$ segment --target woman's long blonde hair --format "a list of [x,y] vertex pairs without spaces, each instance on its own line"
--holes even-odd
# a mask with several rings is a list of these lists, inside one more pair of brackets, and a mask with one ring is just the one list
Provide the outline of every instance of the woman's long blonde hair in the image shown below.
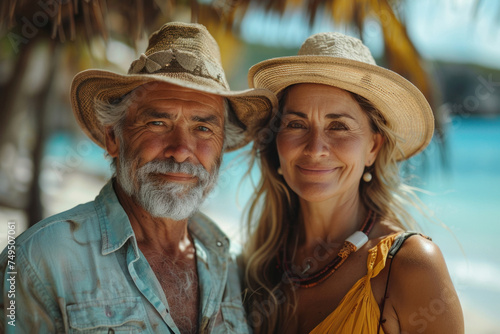
[[[289,233],[290,228],[298,224],[299,210],[298,197],[276,171],[280,167],[276,144],[276,134],[280,125],[283,106],[289,86],[280,98],[280,110],[270,123],[269,127],[261,131],[254,143],[251,154],[251,166],[257,163],[260,168],[262,175],[251,200],[248,212],[248,232],[250,236],[243,253],[244,275],[247,292],[245,300],[249,323],[254,329],[255,333],[275,333],[291,320],[295,310],[295,288],[279,267],[276,256],[284,249],[285,238]],[[368,100],[351,92],[352,96],[369,117],[373,132],[382,134],[384,142],[373,165],[369,169],[373,176],[372,182],[361,182],[359,190],[362,203],[382,217],[405,229],[416,228],[416,223],[403,207],[409,203],[416,206],[418,199],[412,189],[401,182],[398,163],[395,158],[398,147],[397,139],[381,114]]]

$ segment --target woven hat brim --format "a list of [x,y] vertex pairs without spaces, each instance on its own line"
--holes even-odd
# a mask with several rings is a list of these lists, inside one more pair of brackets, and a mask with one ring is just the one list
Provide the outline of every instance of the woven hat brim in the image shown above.
[[398,74],[382,67],[348,59],[325,56],[291,56],[266,60],[255,65],[250,69],[248,75],[249,87],[265,88],[270,90],[277,95],[288,86],[300,83],[314,83],[330,85],[353,92],[369,100],[384,116],[391,130],[396,134],[400,150],[395,158],[399,161],[407,159],[423,150],[431,141],[434,131],[434,118],[431,107],[420,90],[407,80]]
[[188,73],[170,73],[123,75],[112,72],[100,70],[87,70],[79,73],[73,79],[71,90],[71,102],[74,115],[82,130],[100,147],[105,148],[104,130],[97,118],[94,107],[95,99],[106,101],[112,101],[147,83],[156,82],[164,82],[206,93],[217,95],[227,98],[233,112],[246,128],[242,140],[229,147],[225,147],[225,151],[231,151],[242,147],[253,139],[257,130],[266,122],[270,115],[270,111],[277,107],[277,97],[271,92],[265,89],[251,89],[240,91],[229,91],[216,86],[213,80]]

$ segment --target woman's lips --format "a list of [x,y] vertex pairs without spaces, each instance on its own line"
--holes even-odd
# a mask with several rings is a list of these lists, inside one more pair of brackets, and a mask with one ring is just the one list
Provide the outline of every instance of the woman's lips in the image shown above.
[[297,168],[302,174],[309,175],[323,175],[328,174],[332,172],[338,168],[327,167],[309,166],[298,166],[297,164]]

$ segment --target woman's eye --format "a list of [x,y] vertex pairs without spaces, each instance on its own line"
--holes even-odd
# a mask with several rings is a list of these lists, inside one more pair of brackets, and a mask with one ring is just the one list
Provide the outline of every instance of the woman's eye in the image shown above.
[[302,124],[298,122],[289,122],[286,126],[287,128],[298,129],[302,129],[306,127]]
[[331,124],[330,127],[331,130],[349,130],[349,128],[343,123],[339,122],[335,122]]

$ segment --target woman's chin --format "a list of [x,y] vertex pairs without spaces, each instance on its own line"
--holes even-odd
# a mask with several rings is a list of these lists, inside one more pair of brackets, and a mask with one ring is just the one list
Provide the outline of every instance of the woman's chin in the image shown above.
[[309,187],[308,189],[299,191],[300,192],[296,192],[300,199],[307,202],[323,202],[332,199],[336,196],[336,192],[329,189],[324,189],[324,187]]

